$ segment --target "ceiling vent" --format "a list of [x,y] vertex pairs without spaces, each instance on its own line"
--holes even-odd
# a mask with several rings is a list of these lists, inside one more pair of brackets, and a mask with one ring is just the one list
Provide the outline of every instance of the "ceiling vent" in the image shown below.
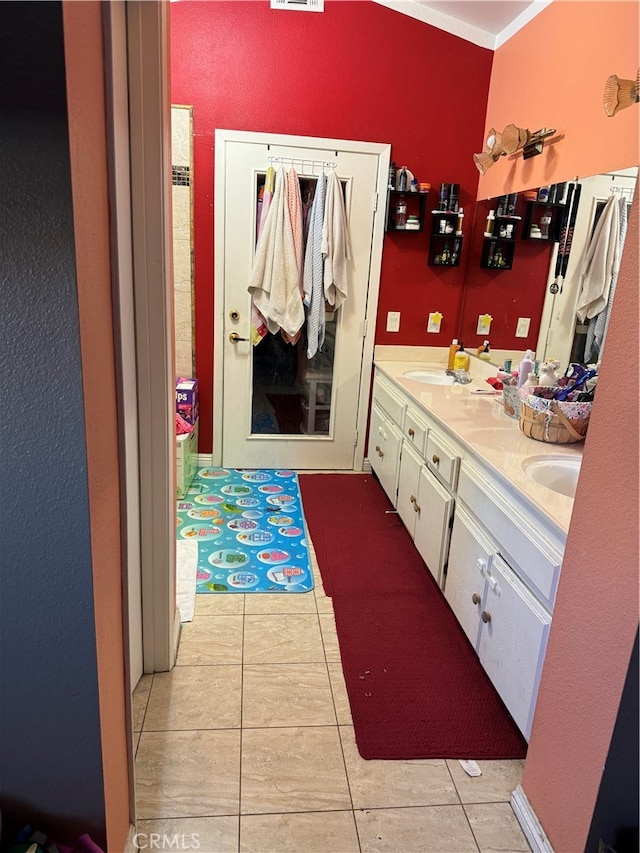
[[272,9],[277,9],[291,11],[314,12],[324,12],[324,0],[270,0],[270,5]]

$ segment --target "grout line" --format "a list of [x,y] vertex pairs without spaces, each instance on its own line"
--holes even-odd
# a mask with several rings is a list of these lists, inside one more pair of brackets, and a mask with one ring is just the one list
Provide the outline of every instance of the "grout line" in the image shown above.
[[461,803],[464,815],[468,825],[473,837],[475,844],[480,852],[480,845],[475,835],[475,833],[469,819],[464,803]]

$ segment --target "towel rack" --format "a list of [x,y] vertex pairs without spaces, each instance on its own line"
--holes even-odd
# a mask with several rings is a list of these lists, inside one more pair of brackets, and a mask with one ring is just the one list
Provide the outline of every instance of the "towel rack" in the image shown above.
[[336,169],[337,163],[330,161],[323,161],[301,158],[292,158],[276,156],[269,156],[267,159],[270,164],[278,164],[294,166],[294,164],[300,164],[302,173],[305,171],[305,166],[310,166],[312,171],[315,169]]

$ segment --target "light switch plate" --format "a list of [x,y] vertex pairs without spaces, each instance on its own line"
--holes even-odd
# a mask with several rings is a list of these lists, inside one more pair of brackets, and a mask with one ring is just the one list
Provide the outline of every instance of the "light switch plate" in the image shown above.
[[400,324],[400,312],[388,312],[387,315],[386,332],[399,332]]
[[520,317],[518,319],[515,337],[525,338],[529,335],[530,322],[531,322],[530,318],[524,318]]

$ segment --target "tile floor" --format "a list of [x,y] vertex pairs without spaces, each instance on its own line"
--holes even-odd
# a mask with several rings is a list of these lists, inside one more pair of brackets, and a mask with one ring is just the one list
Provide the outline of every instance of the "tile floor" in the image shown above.
[[153,832],[156,850],[196,849],[201,853],[460,853],[464,851],[526,851],[530,850],[508,802],[522,775],[522,761],[481,761],[482,777],[470,778],[456,760],[366,761],[358,755],[341,666],[332,608],[314,564],[317,585],[314,593],[290,595],[197,595],[195,620],[183,627],[176,668],[171,673],[143,676],[134,694],[138,832],[149,848]]

